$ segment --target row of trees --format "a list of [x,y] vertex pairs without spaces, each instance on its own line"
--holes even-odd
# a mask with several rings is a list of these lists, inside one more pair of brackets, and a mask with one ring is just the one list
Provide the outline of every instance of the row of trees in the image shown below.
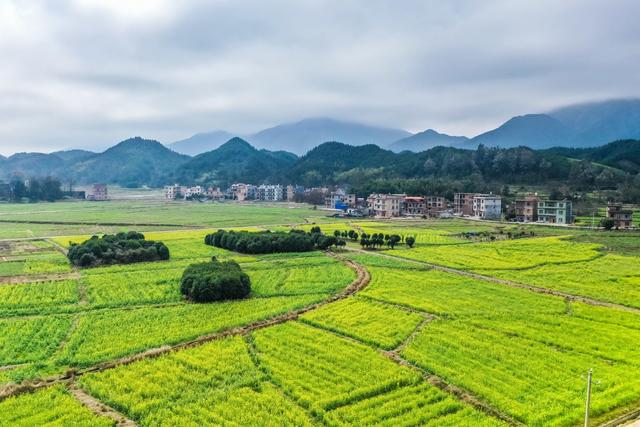
[[327,236],[322,233],[319,227],[315,227],[308,233],[301,230],[292,230],[289,232],[274,232],[266,231],[262,232],[232,231],[219,230],[215,233],[209,234],[205,236],[205,244],[242,253],[253,254],[279,253],[290,252],[306,252],[317,249],[320,250],[326,250],[333,246],[344,246],[347,242],[334,236]]
[[101,237],[94,236],[80,244],[72,243],[67,254],[68,258],[73,265],[84,267],[90,267],[98,265],[121,264],[162,260],[168,260],[170,256],[169,250],[164,243],[157,241],[146,240],[143,234],[133,231],[127,233],[123,232],[113,235],[107,234]]
[[214,256],[210,262],[192,264],[186,268],[181,279],[180,292],[188,299],[195,302],[208,302],[233,299],[239,299],[246,298],[251,293],[251,284],[249,276],[243,272],[238,263],[234,261],[219,262]]
[[4,195],[11,201],[16,202],[20,202],[26,199],[33,201],[55,201],[63,198],[64,194],[61,188],[61,182],[56,178],[51,177],[39,178],[33,177],[26,180],[20,177],[13,177],[9,183],[8,188],[8,194]]
[[[392,234],[374,233],[370,235],[366,233],[362,233],[360,243],[363,248],[371,249],[380,248],[384,245],[392,249],[399,243],[403,240],[401,236],[397,234]],[[412,236],[408,236],[405,243],[406,243],[408,247],[413,247],[415,240]]]

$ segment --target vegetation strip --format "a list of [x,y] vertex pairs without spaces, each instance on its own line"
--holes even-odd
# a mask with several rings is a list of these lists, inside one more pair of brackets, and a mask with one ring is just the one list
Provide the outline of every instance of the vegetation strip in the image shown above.
[[111,407],[101,402],[89,394],[73,381],[68,388],[72,396],[95,414],[105,416],[116,422],[118,426],[129,427],[134,427],[139,425]]
[[546,288],[520,283],[508,280],[457,269],[429,263],[424,261],[415,260],[398,256],[351,248],[345,248],[350,251],[374,255],[414,264],[425,266],[435,270],[464,276],[476,279],[527,290],[538,293],[551,295],[564,298],[571,301],[576,301],[595,306],[614,308],[636,313],[640,313],[640,309],[620,304],[609,302],[567,293]]
[[204,343],[236,335],[244,335],[252,331],[265,328],[297,319],[300,315],[330,303],[344,299],[363,289],[369,284],[371,277],[369,273],[363,266],[336,254],[327,252],[327,254],[336,258],[356,272],[357,277],[350,285],[341,292],[328,298],[324,301],[265,320],[255,322],[245,326],[233,328],[225,331],[199,337],[195,339],[170,346],[168,345],[150,349],[141,353],[98,364],[92,367],[78,370],[70,369],[64,374],[40,380],[36,380],[14,385],[8,385],[0,390],[0,401],[9,397],[47,387],[60,382],[66,383],[76,377],[89,373],[98,372],[133,363],[140,360],[157,357],[166,353],[198,346]]

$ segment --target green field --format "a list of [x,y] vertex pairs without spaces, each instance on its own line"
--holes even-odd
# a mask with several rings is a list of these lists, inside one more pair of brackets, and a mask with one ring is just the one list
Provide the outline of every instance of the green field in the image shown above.
[[[116,425],[111,413],[93,408],[73,391],[80,390],[138,425],[297,425],[576,426],[583,422],[587,370],[594,369],[590,414],[594,426],[640,409],[640,234],[484,223],[460,220],[363,221],[326,218],[320,211],[299,207],[226,204],[168,203],[151,199],[102,203],[74,202],[0,206],[0,219],[23,223],[0,222],[0,274],[0,426],[63,425],[87,426]],[[335,255],[315,252],[247,256],[203,244],[204,235],[218,227],[255,230],[309,229],[317,222],[325,233],[349,230],[417,237],[415,247],[363,251],[355,241]],[[81,269],[70,267],[63,249],[96,233],[132,229],[144,231],[148,239],[164,241],[171,253],[171,260]],[[237,261],[252,280],[252,294],[244,300],[199,304],[185,302],[179,291],[179,279],[187,265],[212,258]],[[489,232],[496,240],[463,238],[464,232]],[[41,384],[33,391],[13,392],[16,385]],[[64,222],[42,225],[36,221]]]

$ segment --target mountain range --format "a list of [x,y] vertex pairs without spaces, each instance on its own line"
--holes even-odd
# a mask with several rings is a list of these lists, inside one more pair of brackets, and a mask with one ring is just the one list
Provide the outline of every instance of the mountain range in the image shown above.
[[[615,140],[640,138],[640,99],[620,99],[608,101],[573,105],[540,114],[526,114],[511,118],[498,127],[471,138],[463,136],[453,136],[430,129],[413,134],[401,129],[385,128],[326,118],[312,118],[293,123],[283,124],[248,135],[238,135],[258,148],[287,151],[302,155],[323,142],[338,141],[355,146],[373,144],[398,152],[405,151],[419,152],[438,146],[465,148],[474,148],[481,144],[491,147],[498,146],[503,148],[521,146],[542,149],[558,146],[580,148],[597,146]],[[185,154],[194,155],[215,149],[235,135],[229,132],[218,130],[197,134],[187,139],[167,145],[173,150]]]
[[[294,183],[310,186],[337,184],[363,186],[374,181],[381,187],[396,179],[421,179],[460,180],[542,184],[551,180],[565,181],[577,173],[587,173],[593,183],[600,172],[607,171],[603,179],[618,183],[640,172],[640,140],[624,140],[593,148],[575,148],[559,147],[543,150],[535,150],[526,147],[494,148],[479,146],[476,150],[440,146],[418,153],[403,151],[397,153],[373,144],[354,146],[338,142],[325,142],[300,157],[290,152],[259,149],[237,136],[213,150],[192,157],[174,152],[157,141],[136,137],[121,142],[101,153],[81,151],[69,151],[46,154],[40,153],[20,153],[0,160],[0,179],[9,180],[15,173],[26,177],[53,175],[65,182],[84,184],[101,182],[130,187],[148,186],[157,187],[173,183],[227,186],[233,182],[262,183]],[[574,173],[576,165],[581,167]]]

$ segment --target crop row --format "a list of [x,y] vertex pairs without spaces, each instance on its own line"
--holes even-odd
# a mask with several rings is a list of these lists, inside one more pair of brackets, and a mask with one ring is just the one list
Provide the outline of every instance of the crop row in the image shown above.
[[106,417],[95,415],[78,401],[61,385],[57,385],[42,390],[9,398],[0,402],[0,427],[27,427],[48,425],[53,426],[75,426],[110,427],[114,425],[114,421]]
[[198,347],[165,355],[155,359],[143,360],[134,364],[82,377],[81,382],[88,391],[145,425],[209,425],[236,424],[251,425],[277,417],[277,423],[285,425],[307,425],[311,422],[303,411],[283,396],[271,385],[265,382],[264,375],[257,369],[252,361],[242,338],[232,337],[223,340],[211,342]]
[[598,251],[598,245],[586,243],[577,243],[557,237],[543,237],[461,245],[421,246],[410,249],[399,251],[394,255],[460,269],[469,270],[487,269],[496,270],[519,270],[534,267],[545,264],[557,264],[592,260],[601,255]]
[[424,319],[422,315],[395,307],[357,297],[352,297],[320,308],[309,312],[300,318],[304,322],[356,338],[361,341],[386,349],[392,349],[398,346]]

